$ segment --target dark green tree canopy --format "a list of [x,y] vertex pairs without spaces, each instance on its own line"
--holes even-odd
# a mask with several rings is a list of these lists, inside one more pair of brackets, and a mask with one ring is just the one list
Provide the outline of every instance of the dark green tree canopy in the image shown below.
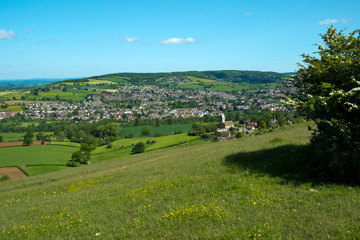
[[142,142],[140,142],[136,144],[133,148],[131,152],[134,154],[141,153],[145,151],[145,144]]
[[316,150],[319,171],[348,182],[354,183],[355,182],[360,183],[360,68],[360,29],[346,34],[342,31],[337,31],[334,27],[330,27],[326,33],[322,35],[323,44],[317,44],[318,50],[314,56],[307,55],[303,55],[303,64],[299,64],[300,68],[289,82],[294,91],[290,95],[289,104],[307,114],[307,116],[315,121],[317,125],[317,129],[313,132],[312,143]]

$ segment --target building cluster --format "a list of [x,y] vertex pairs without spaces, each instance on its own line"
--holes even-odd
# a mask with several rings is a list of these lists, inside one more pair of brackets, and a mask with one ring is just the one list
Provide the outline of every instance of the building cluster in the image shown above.
[[231,92],[196,90],[186,90],[166,88],[162,88],[154,85],[148,86],[124,86],[118,89],[117,92],[103,92],[89,96],[81,102],[70,103],[68,102],[56,102],[32,103],[25,105],[23,114],[28,118],[39,119],[68,120],[71,119],[80,119],[90,121],[97,121],[101,119],[112,119],[132,120],[139,116],[144,118],[153,119],[171,116],[175,118],[180,117],[201,117],[205,115],[214,115],[222,113],[229,110],[244,110],[248,109],[252,106],[256,106],[260,111],[264,109],[269,109],[273,111],[287,111],[285,107],[276,101],[282,94],[280,89],[273,89],[263,90],[255,93],[251,92]]

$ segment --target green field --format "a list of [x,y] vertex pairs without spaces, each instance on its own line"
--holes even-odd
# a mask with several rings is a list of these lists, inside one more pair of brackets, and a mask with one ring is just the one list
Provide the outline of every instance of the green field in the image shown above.
[[51,89],[50,91],[46,92],[39,92],[38,96],[33,95],[29,95],[29,92],[16,93],[3,96],[2,97],[8,100],[12,100],[14,96],[18,101],[21,97],[25,96],[29,96],[27,100],[32,100],[37,101],[35,100],[40,100],[44,97],[50,98],[52,100],[56,100],[56,96],[58,96],[62,99],[69,100],[78,101],[83,100],[85,96],[89,94],[93,94],[94,92],[79,89],[66,92],[63,92],[62,89]]
[[12,94],[15,92],[9,91],[5,91],[1,92],[0,90],[0,96],[4,96],[7,95]]
[[[1,136],[3,137],[3,141],[5,142],[16,141],[22,141],[24,137],[25,133],[13,133],[1,132],[0,135]],[[35,137],[34,139],[36,139]]]
[[[23,141],[23,140],[25,133],[11,132],[0,132],[0,136],[3,136],[3,140],[4,142],[17,141]],[[24,122],[26,123],[22,123],[22,126],[27,126],[33,124],[39,125],[38,124],[40,123],[30,122],[32,123],[28,123]],[[54,133],[53,132],[42,132],[46,135],[50,135]],[[37,132],[32,133],[34,134],[33,140],[36,140],[36,136]]]
[[112,143],[113,147],[108,149],[106,145],[96,148],[93,152],[92,150],[92,154],[96,154],[114,151],[114,150],[123,151],[121,148],[131,147],[137,143],[141,141],[145,143],[148,141],[152,141],[154,140],[157,142],[152,144],[148,148],[147,146],[146,151],[154,150],[168,147],[173,146],[184,143],[186,143],[193,140],[199,139],[199,137],[197,136],[188,136],[186,132],[182,134],[172,135],[168,136],[156,137],[152,137],[130,138],[124,138],[117,140]]
[[235,83],[220,81],[208,80],[210,81],[204,81],[207,79],[201,79],[195,78],[193,77],[191,82],[183,83],[176,86],[177,88],[194,89],[204,89],[210,91],[240,91],[244,90],[251,91],[257,91],[261,89],[275,88],[280,86],[282,85],[278,83],[258,84],[253,84],[245,82],[241,83]]
[[195,82],[216,82],[215,80],[200,78],[191,76],[187,76],[188,79],[190,79],[190,81]]
[[181,125],[160,125],[159,127],[153,126],[146,126],[130,127],[126,127],[121,129],[119,133],[120,138],[121,137],[125,137],[128,133],[133,133],[134,137],[147,137],[141,134],[143,133],[141,132],[144,127],[150,128],[151,131],[150,136],[154,136],[156,132],[160,132],[163,136],[172,134],[177,130],[182,128],[183,132],[187,132],[191,129],[192,125],[193,124],[183,124]]
[[71,154],[77,150],[76,148],[72,147],[52,145],[35,145],[31,146],[6,147],[0,148],[0,154],[1,158],[0,163],[0,167],[16,166],[21,168],[25,172],[29,175],[35,175],[51,171],[67,168],[66,164],[71,158]]
[[[356,186],[351,187],[335,183],[320,182],[305,175],[303,167],[312,151],[308,147],[310,133],[307,129],[307,123],[288,127],[284,130],[278,129],[270,133],[217,143],[187,146],[147,152],[92,164],[84,167],[70,169],[13,181],[0,182],[0,239],[162,239],[360,239],[360,188]],[[281,138],[285,141],[273,141]]]

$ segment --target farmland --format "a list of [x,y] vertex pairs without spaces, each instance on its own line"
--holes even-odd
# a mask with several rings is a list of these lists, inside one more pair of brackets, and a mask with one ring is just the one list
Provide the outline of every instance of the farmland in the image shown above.
[[162,135],[168,135],[172,134],[177,130],[181,129],[183,132],[187,132],[192,126],[192,124],[184,124],[180,125],[162,125],[158,127],[154,126],[148,126],[130,127],[122,128],[119,134],[120,137],[124,137],[129,134],[132,133],[134,137],[143,137],[142,133],[142,129],[145,127],[149,128],[151,131],[151,136],[155,136],[153,135],[158,132]]
[[[321,182],[304,174],[303,167],[311,153],[308,144],[310,134],[307,130],[307,123],[276,130],[270,133],[223,142],[173,148],[136,154],[92,164],[88,166],[50,173],[25,179],[0,183],[0,210],[2,217],[0,228],[0,238],[5,239],[27,238],[32,239],[48,239],[48,237],[63,239],[75,238],[80,235],[84,240],[99,237],[103,239],[147,239],[151,238],[164,239],[186,239],[195,237],[205,239],[356,239],[360,230],[359,205],[360,189],[331,182]],[[273,141],[281,138],[285,141]]]
[[76,148],[72,147],[61,146],[53,145],[34,145],[30,146],[7,147],[0,148],[0,154],[1,158],[0,163],[0,167],[4,167],[15,166],[20,168],[29,175],[36,175],[38,174],[67,168],[66,163],[71,157],[72,152],[76,151]]
[[103,146],[99,147],[92,152],[92,154],[97,154],[101,153],[110,152],[116,150],[122,151],[121,148],[124,148],[129,147],[141,141],[144,142],[150,142],[155,141],[155,143],[151,144],[147,149],[146,147],[146,151],[152,150],[169,147],[195,140],[200,138],[197,136],[191,137],[193,136],[189,136],[185,133],[182,134],[172,135],[168,136],[156,137],[147,137],[129,138],[119,139],[112,143],[112,148],[107,148],[107,146]]
[[13,100],[13,98],[17,99],[18,100],[22,98],[22,97],[26,97],[26,100],[31,101],[37,101],[41,100],[45,98],[52,101],[57,100],[59,100],[57,98],[65,100],[79,101],[83,100],[85,96],[89,94],[93,94],[93,92],[85,90],[80,89],[76,89],[71,91],[65,92],[60,89],[52,89],[47,92],[39,92],[38,95],[32,95],[28,93],[30,92],[24,92],[14,93],[6,95],[0,96],[6,101]]

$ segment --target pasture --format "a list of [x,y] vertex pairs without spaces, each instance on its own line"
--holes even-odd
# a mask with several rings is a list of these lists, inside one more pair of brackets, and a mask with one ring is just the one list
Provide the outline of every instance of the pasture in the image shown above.
[[127,134],[131,133],[136,137],[148,137],[143,135],[142,134],[141,130],[145,127],[149,128],[151,131],[150,136],[154,136],[156,132],[158,132],[165,136],[165,135],[169,135],[174,133],[177,130],[182,128],[183,132],[187,132],[191,129],[192,125],[193,124],[182,124],[180,125],[161,125],[158,127],[149,125],[149,126],[128,127],[122,128],[119,133],[120,138],[121,137],[125,137]]
[[107,146],[106,145],[98,147],[94,151],[90,152],[93,154],[97,154],[115,151],[116,150],[120,151],[124,150],[120,148],[123,148],[132,147],[132,146],[141,141],[145,143],[148,142],[146,141],[152,142],[154,139],[156,142],[147,147],[146,150],[147,151],[159,149],[173,146],[191,141],[201,138],[198,136],[188,136],[186,132],[182,134],[173,135],[158,137],[149,137],[127,138],[123,138],[112,142],[112,148],[107,148]]
[[52,145],[34,145],[30,146],[26,146],[6,147],[0,148],[0,167],[19,167],[26,173],[30,176],[57,170],[67,168],[66,164],[69,159],[71,159],[71,154],[77,150],[77,148],[64,146]]

